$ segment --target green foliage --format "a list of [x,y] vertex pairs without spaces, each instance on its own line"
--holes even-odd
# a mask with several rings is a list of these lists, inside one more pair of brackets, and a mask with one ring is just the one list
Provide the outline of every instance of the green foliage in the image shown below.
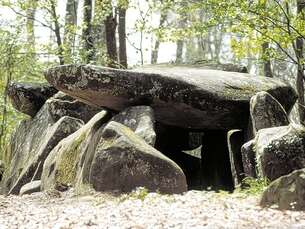
[[13,109],[9,101],[6,91],[6,85],[13,80],[20,81],[32,81],[36,82],[43,81],[42,72],[47,64],[41,63],[31,51],[32,49],[24,40],[24,28],[22,25],[22,19],[16,21],[15,27],[13,28],[9,26],[0,28],[0,66],[1,70],[0,75],[0,159],[7,161],[10,157],[7,150],[7,144],[11,133],[20,120],[24,118],[24,116]]
[[122,201],[124,201],[128,199],[138,199],[142,201],[144,201],[147,196],[149,192],[147,188],[143,187],[140,187],[128,194],[122,195],[120,199]]
[[262,193],[265,190],[269,183],[267,179],[261,178],[255,178],[247,177],[243,179],[243,180],[240,188],[235,191],[242,194],[251,195],[258,195]]

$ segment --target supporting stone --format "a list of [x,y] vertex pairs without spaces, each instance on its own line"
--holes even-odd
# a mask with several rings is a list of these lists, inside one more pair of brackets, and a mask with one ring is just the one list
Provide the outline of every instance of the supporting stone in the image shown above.
[[246,143],[241,147],[241,151],[243,167],[245,174],[245,176],[256,178],[257,177],[256,168],[256,162],[255,157],[256,159],[254,148],[254,140],[252,140]]
[[244,177],[243,163],[242,162],[241,148],[244,142],[244,135],[242,130],[230,130],[227,135],[227,138],[229,153],[231,168],[232,175],[234,187],[236,187],[241,184],[242,180]]

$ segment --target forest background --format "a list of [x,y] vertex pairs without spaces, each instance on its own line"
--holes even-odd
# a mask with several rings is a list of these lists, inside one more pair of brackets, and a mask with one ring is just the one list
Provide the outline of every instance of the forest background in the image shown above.
[[305,64],[304,57],[305,23],[305,0],[139,0],[0,0],[0,159],[6,159],[6,149],[10,134],[21,119],[25,117],[13,109],[8,101],[7,86],[11,81],[30,82],[44,82],[43,71],[52,65],[75,63],[83,63],[100,65],[118,68],[130,68],[141,65],[163,63],[179,64],[183,63],[194,64],[198,63],[207,64],[229,63],[246,66],[249,72],[256,75],[281,78],[294,86],[299,96],[298,102],[294,109],[296,121],[305,124],[304,79]]

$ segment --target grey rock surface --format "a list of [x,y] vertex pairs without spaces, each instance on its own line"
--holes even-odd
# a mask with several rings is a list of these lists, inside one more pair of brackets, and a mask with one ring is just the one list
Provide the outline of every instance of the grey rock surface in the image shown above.
[[20,190],[20,195],[31,194],[36,192],[40,192],[41,190],[41,181],[39,180],[34,180],[36,181],[32,181],[22,186],[22,188]]
[[246,176],[255,178],[257,177],[256,164],[256,158],[255,145],[255,141],[253,140],[251,140],[242,145],[241,150],[242,157],[243,169],[245,173]]
[[202,129],[206,128],[219,129],[224,129],[243,128],[247,125],[249,114],[249,102],[251,97],[260,91],[266,91],[276,98],[283,106],[286,110],[290,110],[296,99],[296,94],[292,88],[280,80],[261,77],[255,77],[248,74],[240,73],[182,67],[166,67],[146,68],[130,71],[107,68],[90,65],[65,65],[52,68],[45,72],[45,76],[49,83],[67,94],[93,106],[104,107],[115,110],[120,111],[130,106],[139,105],[149,105],[154,109],[156,120],[166,124],[178,126],[191,129]]
[[51,151],[44,164],[41,178],[42,184],[42,190],[50,190],[55,189],[61,191],[63,191],[73,186],[82,185],[83,181],[87,181],[89,176],[88,172],[90,169],[92,159],[95,152],[95,149],[100,138],[100,129],[104,123],[108,121],[109,119],[107,111],[102,111],[97,114],[86,124],[72,134],[61,140],[55,148]]
[[227,138],[229,154],[231,169],[232,176],[234,187],[236,187],[241,184],[242,180],[244,177],[244,172],[242,160],[241,149],[242,146],[244,141],[244,134],[242,130],[230,130],[227,134]]
[[285,126],[289,124],[289,120],[286,112],[280,103],[272,96],[269,93],[265,92],[259,92],[251,98],[250,103],[250,113],[253,129],[254,135],[256,134],[258,130],[265,128],[276,127],[281,126]]
[[286,126],[263,129],[258,132],[254,141],[254,149],[256,154],[257,168],[260,177],[264,177],[271,181],[272,181],[284,175],[287,175],[295,170],[305,168],[305,127],[300,125],[293,124]]
[[91,165],[89,182],[96,191],[116,191],[121,193],[130,192],[138,187],[144,187],[151,191],[157,191],[170,194],[175,193],[181,193],[187,191],[187,185],[185,175],[181,169],[177,164],[149,145],[129,128],[117,122],[111,121],[105,127],[102,133],[102,137],[98,145]]
[[8,86],[8,95],[12,104],[14,108],[20,112],[28,115],[34,117],[44,104],[47,99],[54,95],[58,91],[54,87],[45,83],[45,84],[24,83],[18,82],[11,82]]
[[148,106],[135,106],[126,109],[121,112],[113,117],[111,120],[122,124],[128,127],[141,137],[149,144],[153,146],[154,146],[156,140],[155,125],[155,121],[153,109]]
[[48,100],[45,102],[49,104],[48,105],[49,112],[50,114],[54,120],[59,120],[61,117],[66,116],[77,118],[82,120],[86,123],[96,114],[105,109],[93,107],[84,103],[81,102],[67,95],[62,92],[58,92],[58,93]]
[[23,120],[16,129],[12,135],[9,147],[9,153],[11,157],[10,163],[7,168],[1,183],[2,189],[5,193],[18,194],[22,186],[32,180],[33,178],[40,179],[42,168],[44,161],[53,148],[56,146],[59,141],[79,129],[84,124],[81,120],[66,116],[57,121],[57,122],[53,120],[48,111],[48,104],[45,104],[33,119]]
[[304,211],[305,209],[305,169],[301,169],[293,172],[287,175],[281,177],[272,182],[263,193],[260,201],[260,205],[264,207],[275,205],[282,210],[293,210]]

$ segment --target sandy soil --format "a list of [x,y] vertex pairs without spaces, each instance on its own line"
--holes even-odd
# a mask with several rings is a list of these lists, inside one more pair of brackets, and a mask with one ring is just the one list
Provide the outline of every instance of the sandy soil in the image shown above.
[[258,198],[254,196],[242,196],[239,194],[228,194],[209,192],[190,191],[182,195],[162,195],[154,193],[147,194],[142,191],[138,191],[131,194],[115,197],[105,194],[94,194],[82,196],[76,196],[71,193],[60,194],[56,192],[38,193],[32,195],[0,197],[0,229],[7,228],[11,229],[16,228],[54,228],[58,229],[79,228],[188,228],[301,228],[305,228],[305,212],[284,211],[280,211],[273,208],[263,209],[257,205]]

